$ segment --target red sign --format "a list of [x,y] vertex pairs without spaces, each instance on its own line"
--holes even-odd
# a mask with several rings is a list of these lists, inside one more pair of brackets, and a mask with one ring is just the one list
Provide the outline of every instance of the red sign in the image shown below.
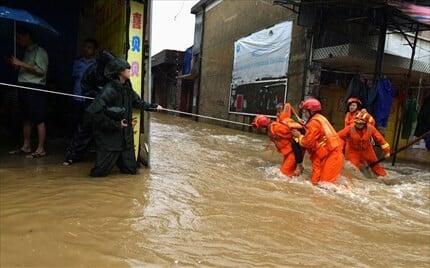
[[132,28],[135,29],[141,29],[142,27],[142,14],[137,12],[132,14]]

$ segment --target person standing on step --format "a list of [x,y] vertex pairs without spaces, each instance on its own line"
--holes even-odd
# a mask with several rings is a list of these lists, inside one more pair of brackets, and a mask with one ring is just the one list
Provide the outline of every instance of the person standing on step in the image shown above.
[[[104,74],[104,69],[109,61],[115,58],[111,53],[105,50],[103,50],[97,53],[95,63],[91,65],[86,69],[80,82],[81,92],[83,96],[94,98],[99,94],[103,87],[108,81]],[[91,126],[87,121],[83,115],[76,127],[72,137],[66,149],[65,156],[63,163],[64,166],[68,166],[82,159],[83,155],[91,144],[93,143],[93,134]],[[90,99],[85,99],[84,106],[87,107],[94,101]]]
[[[26,154],[26,158],[40,158],[46,155],[45,145],[46,135],[46,126],[45,124],[47,112],[45,93],[30,89],[20,88],[18,94],[18,98],[23,120],[23,144],[17,149],[9,152],[9,154]],[[25,50],[24,58],[20,60],[14,56],[10,60],[11,65],[15,67],[19,71],[17,81],[19,85],[32,88],[43,89],[45,88],[48,69],[48,52],[33,41],[32,33],[26,28],[21,26],[16,29],[16,43]],[[31,139],[31,135],[33,124],[36,125],[38,137],[38,144],[36,150],[32,152]]]

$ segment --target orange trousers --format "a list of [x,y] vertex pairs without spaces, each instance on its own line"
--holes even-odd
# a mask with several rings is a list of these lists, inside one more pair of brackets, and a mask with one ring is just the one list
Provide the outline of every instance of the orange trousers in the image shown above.
[[297,164],[295,156],[293,152],[291,150],[291,152],[285,155],[284,156],[283,162],[281,167],[280,169],[283,174],[287,176],[291,177],[295,175],[294,172],[297,166]]
[[[347,150],[346,154],[345,155],[347,160],[348,160],[359,169],[361,164],[362,165],[377,161],[377,157],[372,147],[368,147],[368,148],[360,151],[358,150],[353,150],[351,149]],[[387,174],[386,172],[380,164],[377,164],[371,167],[371,168],[374,173],[379,176],[386,176]]]
[[326,152],[325,148],[321,148],[316,152],[311,154],[310,158],[312,162],[312,172],[311,181],[313,185],[317,184],[319,182],[329,182],[337,185],[337,180],[340,176],[341,171],[344,163],[344,158],[340,145],[338,148],[330,152]]

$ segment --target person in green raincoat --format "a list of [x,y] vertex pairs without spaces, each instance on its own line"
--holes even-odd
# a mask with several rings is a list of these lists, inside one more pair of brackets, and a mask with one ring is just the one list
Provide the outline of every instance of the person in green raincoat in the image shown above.
[[119,167],[121,173],[130,174],[137,174],[137,167],[134,150],[134,145],[132,123],[132,108],[136,108],[149,111],[159,111],[164,108],[158,104],[143,102],[132,88],[130,81],[130,66],[128,62],[119,58],[115,58],[108,63],[104,72],[109,81],[104,87],[101,92],[86,110],[87,114],[92,124],[96,146],[96,159],[95,166],[91,169],[90,176],[95,177],[102,177],[107,175],[116,163]]

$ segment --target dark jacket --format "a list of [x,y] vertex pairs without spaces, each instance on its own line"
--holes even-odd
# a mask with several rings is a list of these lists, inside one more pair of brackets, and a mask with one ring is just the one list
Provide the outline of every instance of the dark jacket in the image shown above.
[[99,93],[103,87],[109,80],[105,77],[104,72],[106,66],[111,60],[116,58],[109,52],[104,50],[96,54],[96,62],[87,68],[83,75],[81,82],[81,88],[83,96],[91,97],[95,98]]
[[[158,105],[144,102],[140,98],[132,88],[129,81],[122,85],[118,80],[114,80],[107,83],[100,94],[86,110],[92,122],[95,140],[98,148],[105,151],[121,151],[127,149],[133,148],[132,110],[134,108],[145,110],[155,109]],[[125,107],[125,116],[128,126],[124,128],[120,128],[121,122],[116,118],[109,117],[105,110],[111,107]]]

